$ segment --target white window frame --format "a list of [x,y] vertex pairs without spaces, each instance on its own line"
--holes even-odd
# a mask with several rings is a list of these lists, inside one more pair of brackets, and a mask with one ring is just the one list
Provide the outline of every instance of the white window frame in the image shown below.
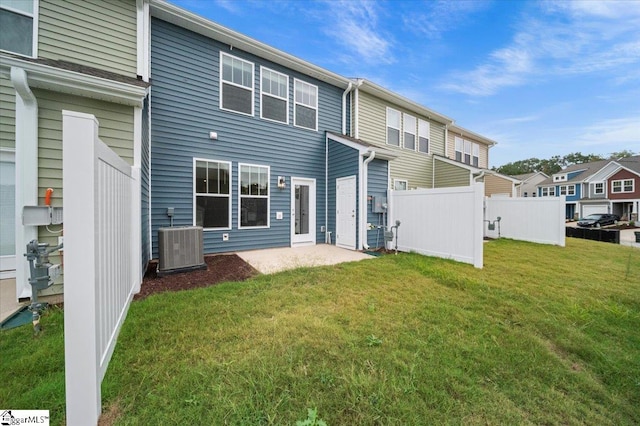
[[[238,220],[237,218],[238,229],[266,229],[270,228],[270,197],[272,189],[270,174],[270,166],[260,164],[238,163],[238,197],[237,201],[238,205]],[[254,198],[267,199],[267,226],[241,226],[241,214],[242,198]],[[247,167],[252,167],[267,168],[267,195],[251,195],[249,194],[243,195],[241,190],[242,178],[242,166]]]
[[[431,143],[430,138],[430,122],[422,119],[418,119],[418,134],[416,146],[416,151],[427,154],[430,152],[430,148]],[[420,138],[427,139],[427,147],[426,151],[420,150]]]
[[480,148],[479,144],[476,143],[472,143],[472,148],[471,165],[475,167],[479,167],[480,152]]
[[549,186],[545,187],[542,187],[541,190],[541,197],[551,197],[556,196],[555,187],[556,186]]
[[[408,180],[404,179],[393,179],[394,183],[394,187],[393,185],[394,190],[407,190],[409,189],[408,184]],[[404,184],[404,189],[397,189],[397,185],[400,184]]]
[[18,14],[32,18],[32,55],[26,55],[21,53],[5,50],[0,50],[0,52],[7,52],[21,56],[25,57],[36,58],[38,57],[38,49],[39,7],[39,0],[33,0],[33,10],[31,14],[5,5],[4,6],[0,5],[0,9],[2,9]]
[[575,185],[567,185],[567,195],[570,196],[574,196],[576,193],[575,189]]
[[[472,147],[473,143],[472,142],[468,140],[464,140],[464,152],[463,163],[470,165],[471,165],[472,161]],[[469,161],[466,161],[466,156],[468,155],[469,157]]]
[[[294,127],[296,127],[307,130],[314,131],[318,131],[319,109],[319,93],[318,86],[309,83],[305,81],[294,78],[294,89],[293,94],[294,100],[293,123]],[[296,125],[296,105],[300,105],[310,109],[314,109],[316,112],[315,128],[312,129],[304,126]],[[297,91],[296,89],[298,84],[305,85],[315,89],[315,105],[305,104],[304,102],[296,100]]]
[[[416,132],[417,121],[416,117],[402,112],[403,121],[402,144],[403,148],[408,150],[415,151],[417,150],[417,130]],[[414,142],[414,147],[412,148],[406,146],[406,134],[412,135]],[[413,121],[412,125],[407,126],[407,121]]]
[[[255,64],[245,59],[220,51],[219,75],[220,83],[219,106],[221,110],[227,111],[247,116],[254,116],[255,110]],[[224,84],[228,84],[239,88],[251,91],[251,113],[247,113],[223,107],[224,89]],[[224,80],[223,71],[223,59],[225,56],[230,58],[233,60],[237,60],[245,63],[251,65],[251,83],[250,87],[230,81]]]
[[[285,74],[263,66],[260,66],[260,117],[265,120],[277,123],[289,125],[289,76]],[[285,101],[285,110],[286,112],[285,117],[285,121],[274,120],[274,119],[264,117],[263,113],[264,107],[262,100],[264,96],[262,95]],[[275,74],[286,79],[286,93],[284,97],[267,92],[265,92],[263,85],[263,74],[265,71],[270,73]]]
[[[464,139],[460,137],[456,136],[454,137],[455,143],[454,147],[455,151],[454,154],[454,158],[455,160],[460,162],[464,162]],[[457,154],[460,153],[460,158],[458,161]]]
[[[621,193],[627,193],[634,192],[635,187],[635,183],[634,179],[620,179],[618,180],[613,180],[612,183],[612,193],[618,194]],[[627,182],[631,182],[630,189],[631,190],[627,190]],[[619,190],[616,191],[616,186],[615,188],[616,183],[620,185]]]
[[[593,188],[593,194],[596,195],[601,195],[605,194],[605,182],[595,182]],[[600,185],[600,190],[598,190],[598,185]]]
[[[386,144],[397,147],[401,147],[402,143],[401,114],[402,114],[399,110],[393,109],[395,108],[386,107],[386,119],[385,136]],[[388,132],[389,127],[390,128],[398,131],[398,143],[397,145],[389,143]],[[396,127],[390,123],[390,113],[397,114],[397,127]]]
[[[220,198],[228,198],[228,225],[225,227],[212,227],[206,228],[203,226],[203,231],[216,230],[230,230],[232,221],[232,188],[233,176],[232,163],[228,161],[193,157],[192,182],[192,190],[193,196],[192,201],[193,205],[192,220],[193,226],[198,226],[196,223],[197,197],[202,196]],[[199,193],[196,192],[196,165],[198,161],[202,162],[224,164],[228,165],[229,169],[229,194],[221,194]]]

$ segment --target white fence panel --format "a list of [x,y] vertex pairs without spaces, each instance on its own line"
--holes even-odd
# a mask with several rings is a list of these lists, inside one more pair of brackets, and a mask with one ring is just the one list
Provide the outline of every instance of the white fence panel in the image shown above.
[[403,191],[390,191],[390,225],[394,224],[396,220],[400,220],[401,224],[398,230],[398,250],[406,252],[415,252],[426,255],[447,258],[471,264],[478,268],[483,268],[483,203],[484,185],[479,183],[471,186],[450,188]]
[[[485,220],[493,222],[499,217],[501,218],[499,228],[501,237],[546,244],[565,246],[565,196],[557,197],[517,198],[498,198],[490,197],[485,200]],[[487,237],[498,238],[498,226],[496,222],[496,230],[485,230]]]
[[63,111],[63,205],[65,229],[64,303],[66,409],[67,425],[96,425],[101,411],[101,384],[116,343],[117,336],[133,296],[139,289],[141,278],[140,263],[136,256],[139,252],[140,238],[138,202],[139,182],[139,170],[130,166],[98,139],[98,123],[93,115]]

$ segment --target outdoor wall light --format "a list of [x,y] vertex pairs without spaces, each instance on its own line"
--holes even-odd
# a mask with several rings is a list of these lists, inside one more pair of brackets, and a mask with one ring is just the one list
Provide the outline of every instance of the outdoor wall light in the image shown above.
[[210,132],[209,133],[209,138],[212,140],[216,140],[218,139],[218,135],[217,132],[212,132],[214,131]]
[[284,176],[278,176],[278,188],[282,189],[286,188],[286,180]]

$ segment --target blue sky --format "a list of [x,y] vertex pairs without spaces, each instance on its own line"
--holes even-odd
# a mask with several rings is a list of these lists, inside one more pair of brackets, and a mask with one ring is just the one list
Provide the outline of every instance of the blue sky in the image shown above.
[[490,154],[491,167],[532,157],[544,158],[575,152],[605,155],[625,149],[640,152],[640,0],[622,1],[487,1],[481,0],[449,1],[281,0],[169,0],[177,5],[272,46],[341,75],[368,79],[454,119],[461,126],[497,141]]

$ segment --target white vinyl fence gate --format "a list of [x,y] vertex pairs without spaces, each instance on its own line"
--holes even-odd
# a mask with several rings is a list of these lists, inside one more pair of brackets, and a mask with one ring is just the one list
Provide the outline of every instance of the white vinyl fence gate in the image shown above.
[[565,196],[557,197],[514,198],[500,197],[490,197],[485,199],[485,221],[496,222],[497,217],[501,218],[499,226],[496,224],[495,230],[489,230],[485,227],[486,237],[497,238],[499,232],[501,237],[552,245],[565,246]]
[[140,193],[139,168],[132,167],[98,139],[98,123],[93,115],[63,111],[63,205],[65,232],[64,307],[66,410],[66,425],[96,425],[101,411],[101,384],[115,346],[118,334],[126,316],[133,295],[139,291],[141,281],[140,258]]
[[396,220],[400,220],[401,224],[398,230],[398,250],[405,252],[415,252],[426,255],[451,259],[471,264],[478,268],[483,268],[483,209],[484,183],[476,183],[471,186],[435,189],[426,189],[389,192],[389,225],[394,225]]

